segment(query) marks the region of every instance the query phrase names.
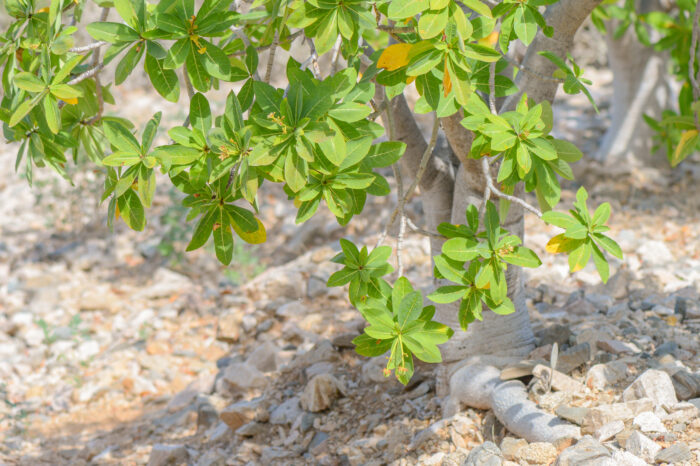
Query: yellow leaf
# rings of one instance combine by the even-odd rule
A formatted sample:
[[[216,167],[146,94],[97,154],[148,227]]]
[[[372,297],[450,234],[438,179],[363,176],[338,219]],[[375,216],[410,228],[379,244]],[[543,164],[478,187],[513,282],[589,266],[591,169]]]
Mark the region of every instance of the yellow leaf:
[[[75,105],[78,103],[78,99],[76,98],[69,98],[65,99],[60,99],[66,102],[68,104]]]
[[[117,202],[115,210],[115,220],[118,220],[120,216],[120,210]]]
[[[673,315],[666,317],[666,321],[669,326],[674,326],[678,325],[678,320],[677,316]]]
[[[48,13],[49,11],[49,7],[45,7],[43,8],[42,8],[36,11],[36,13]]]
[[[675,166],[687,157],[692,151],[698,140],[698,130],[690,130],[684,131],[681,135],[680,141],[673,154],[671,162],[671,166]]]
[[[545,248],[548,253],[555,254],[564,253],[573,250],[578,244],[578,240],[571,239],[564,236],[564,234],[560,234],[550,239]]]
[[[443,85],[444,93],[444,97],[447,97],[450,92],[452,88],[452,85],[451,78],[448,71],[447,63],[447,59],[445,59],[444,70]]]
[[[415,82],[416,76],[408,76],[406,80],[406,84],[411,84],[414,80]]]
[[[295,198],[293,202],[295,207],[296,208],[298,209],[301,205],[302,203],[303,202]]]
[[[404,43],[400,43],[391,45],[384,50],[380,56],[377,63],[377,67],[385,69],[389,71],[393,71],[405,66],[409,63],[409,54],[413,45]]]
[[[582,270],[585,266],[587,264],[577,263],[571,271],[572,273],[575,272]]]
[[[493,31],[487,36],[483,38],[478,40],[478,43],[481,45],[494,46],[498,40],[499,35],[499,31]]]
[[[237,235],[246,242],[252,244],[260,244],[266,242],[266,231],[264,226],[260,220],[256,218],[258,225],[258,229],[253,232],[246,232],[241,229],[236,223],[232,223],[232,226]]]

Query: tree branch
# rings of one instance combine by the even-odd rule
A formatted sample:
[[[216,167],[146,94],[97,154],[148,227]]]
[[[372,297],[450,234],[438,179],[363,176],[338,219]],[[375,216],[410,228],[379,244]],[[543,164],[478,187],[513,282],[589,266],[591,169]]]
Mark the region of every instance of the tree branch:
[[[70,85],[74,85],[79,83],[86,79],[88,79],[96,75],[105,65],[101,63],[96,65],[88,70],[82,73],[73,79],[66,83]]]
[[[85,53],[95,49],[97,49],[105,45],[108,45],[109,43],[104,41],[100,41],[98,42],[93,43],[83,46],[70,48],[68,51],[69,52],[81,54],[79,53]]]

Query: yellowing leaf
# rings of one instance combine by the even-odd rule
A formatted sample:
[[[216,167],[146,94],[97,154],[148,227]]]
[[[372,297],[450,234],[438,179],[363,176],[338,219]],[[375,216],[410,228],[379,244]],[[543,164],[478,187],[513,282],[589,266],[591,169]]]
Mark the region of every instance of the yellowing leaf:
[[[232,223],[232,226],[237,235],[246,242],[252,244],[260,244],[266,242],[266,231],[264,226],[260,220],[256,218],[258,225],[258,229],[253,232],[246,232],[241,229],[236,223]]]
[[[478,40],[479,45],[493,46],[497,43],[499,35],[499,31],[493,31],[487,36]]]
[[[414,80],[415,82],[416,76],[408,76],[406,80],[406,84],[411,84]]]
[[[78,104],[78,99],[76,98],[68,98],[64,99],[60,99],[66,102],[67,104],[74,105]]]
[[[444,71],[443,84],[444,93],[444,97],[447,97],[450,92],[452,88],[452,84],[450,76],[447,65],[447,59],[445,59]]]
[[[576,272],[583,269],[584,268],[586,264],[585,264],[579,262],[578,261],[571,271],[572,272]]]
[[[671,165],[675,166],[687,157],[692,151],[698,141],[698,130],[694,129],[685,131],[682,133],[679,143],[674,152],[671,161]]]
[[[301,205],[302,203],[303,202],[295,198],[293,202],[295,207],[296,208],[298,209]]]
[[[49,11],[49,7],[45,7],[43,8],[42,8],[36,11],[36,13],[48,13]]]
[[[572,239],[564,237],[564,234],[560,234],[550,239],[545,248],[548,253],[554,254],[565,253],[570,251],[574,249],[578,244],[579,240]]]
[[[384,50],[380,56],[377,63],[377,67],[385,69],[389,71],[393,71],[405,66],[409,63],[409,54],[413,45],[404,43],[400,43],[391,45]]]

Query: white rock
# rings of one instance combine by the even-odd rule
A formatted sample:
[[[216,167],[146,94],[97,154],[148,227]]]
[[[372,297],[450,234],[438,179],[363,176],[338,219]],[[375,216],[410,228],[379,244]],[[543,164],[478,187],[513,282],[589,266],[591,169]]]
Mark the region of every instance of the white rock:
[[[613,421],[602,426],[595,431],[595,436],[599,442],[604,442],[610,439],[623,430],[625,426],[623,420],[616,420],[618,421]]]
[[[606,386],[613,385],[626,378],[628,369],[626,364],[620,361],[612,361],[605,364],[596,364],[590,368],[586,376],[585,385],[592,389],[603,390]]]
[[[267,377],[255,367],[246,363],[234,363],[229,365],[224,369],[223,378],[226,382],[236,388],[242,389],[263,388],[267,383]]]
[[[647,397],[654,401],[655,406],[673,406],[678,402],[673,384],[669,375],[665,372],[653,369],[649,369],[637,378],[623,393],[623,399],[627,401],[639,399]]]
[[[658,266],[667,263],[672,262],[674,258],[671,252],[664,242],[651,240],[645,242],[639,247],[637,249],[637,254],[646,265]]]
[[[634,431],[627,440],[625,446],[626,450],[648,462],[654,463],[654,457],[661,449],[661,447],[649,438],[637,431]]]
[[[635,417],[633,421],[633,425],[640,429],[643,432],[668,432],[664,425],[659,418],[652,411],[646,411],[639,414]]]
[[[292,397],[273,409],[270,415],[270,423],[275,424],[292,424],[303,412],[299,405],[299,397]]]
[[[305,409],[312,412],[317,412],[322,411],[330,407],[333,402],[344,390],[340,382],[333,376],[329,374],[320,374],[313,377],[307,384],[301,397],[301,406]]]
[[[603,350],[615,354],[636,354],[642,352],[634,343],[619,341],[621,340],[610,340],[605,340],[597,342],[598,348]]]
[[[646,466],[649,464],[647,462],[627,451],[619,450],[614,452],[612,458],[618,466]]]

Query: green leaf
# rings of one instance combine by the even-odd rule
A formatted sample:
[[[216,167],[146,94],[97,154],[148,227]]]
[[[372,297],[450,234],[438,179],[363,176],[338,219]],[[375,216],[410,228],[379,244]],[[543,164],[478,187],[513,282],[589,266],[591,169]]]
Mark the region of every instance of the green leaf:
[[[464,237],[456,237],[447,240],[442,247],[443,254],[449,258],[454,260],[463,262],[472,260],[477,257],[479,253],[476,247],[478,246],[478,242]]]
[[[584,268],[588,261],[591,255],[592,251],[591,243],[588,241],[582,243],[579,247],[573,250],[569,255],[568,260],[571,272],[575,272],[580,270]]]
[[[528,248],[520,246],[516,246],[511,253],[505,254],[501,256],[504,261],[517,266],[535,268],[540,266],[541,262],[535,252]]]
[[[581,151],[573,144],[567,141],[556,139],[551,139],[549,142],[553,144],[559,158],[569,163],[574,163],[581,159],[583,155]]]
[[[118,198],[117,205],[120,215],[128,227],[136,231],[142,231],[146,225],[143,206],[137,194],[129,188],[123,195]]]
[[[445,29],[448,19],[448,12],[447,8],[437,10],[430,10],[421,14],[418,24],[418,29],[420,37],[424,39],[430,39],[442,33]]]
[[[12,127],[18,124],[44,97],[44,92],[31,99],[23,101],[15,110],[12,114],[8,123],[10,127]]]
[[[145,26],[145,6],[143,0],[114,0],[114,6],[121,17],[134,29],[139,30]]]
[[[115,84],[119,85],[124,82],[131,73],[138,63],[143,55],[145,49],[141,43],[137,43],[129,49],[120,61],[115,70]]]
[[[594,233],[593,236],[596,241],[601,247],[614,256],[620,259],[624,257],[621,249],[619,245],[613,240],[607,236],[600,233]]]
[[[230,218],[231,222],[244,232],[251,233],[258,231],[259,225],[257,220],[253,212],[239,206],[228,204],[226,207],[226,211]]]
[[[478,0],[460,0],[463,4],[480,15],[485,16],[489,18],[493,18],[492,13],[488,6]]]
[[[94,39],[104,41],[111,43],[122,42],[131,42],[139,40],[139,36],[137,32],[128,26],[120,23],[110,22],[97,22],[95,23],[91,23],[86,26],[87,31]]]
[[[412,17],[428,9],[429,7],[429,0],[394,0],[389,2],[388,15],[389,19],[402,19]]]
[[[129,152],[141,153],[141,146],[131,132],[119,122],[108,120],[103,123],[104,133],[110,143],[120,151]]]
[[[198,130],[205,137],[211,127],[212,121],[211,110],[208,101],[204,95],[200,93],[195,93],[192,97],[190,103],[190,121],[193,129]]]
[[[436,303],[442,304],[445,303],[450,303],[460,299],[464,297],[467,292],[468,292],[469,288],[465,286],[451,285],[447,286],[440,287],[432,293],[427,296],[427,298]]]
[[[131,166],[141,162],[141,158],[139,154],[135,152],[129,152],[117,151],[102,159],[102,164],[106,166],[112,166],[116,167],[123,166]]]
[[[182,38],[175,42],[168,51],[163,63],[164,68],[169,69],[174,69],[178,68],[184,64],[190,50],[190,42],[188,38]]]
[[[359,276],[359,271],[345,267],[339,271],[336,272],[331,275],[328,280],[327,285],[329,287],[343,286],[348,283],[354,278]]]
[[[191,43],[188,51],[185,62],[187,69],[187,73],[194,88],[200,92],[204,92],[208,91],[211,83],[210,77],[205,68],[199,55],[194,46]]]
[[[403,329],[410,323],[416,320],[420,316],[422,309],[422,296],[420,292],[414,291],[403,297],[398,308],[397,320],[400,328]]]
[[[526,46],[530,44],[534,38],[537,32],[537,26],[535,18],[529,8],[523,5],[518,10],[515,15],[514,28],[516,35]]]
[[[79,88],[65,84],[54,84],[50,86],[50,93],[56,97],[64,101],[69,102],[79,97],[83,96],[83,91]]]
[[[579,224],[574,218],[569,215],[559,212],[552,211],[548,211],[543,214],[542,218],[546,223],[551,224],[557,226],[561,228],[567,229],[574,225]]]
[[[609,202],[604,202],[596,209],[592,218],[592,225],[597,226],[604,225],[608,220],[610,216],[611,212],[611,208]]]
[[[178,144],[161,146],[155,148],[151,155],[155,156],[162,164],[169,165],[188,165],[198,159],[202,154],[200,150],[190,147],[183,146]]]
[[[594,242],[592,245],[592,252],[594,263],[603,283],[607,283],[609,276],[609,265],[602,252]]]
[[[467,272],[463,267],[464,263],[451,260],[444,256],[440,255],[434,257],[435,266],[443,277],[455,283],[462,284],[466,284],[470,282],[467,276]]]
[[[674,167],[686,158],[693,151],[697,144],[700,137],[698,130],[695,129],[691,130],[687,130],[682,133],[678,144],[671,158],[671,166]]]
[[[27,72],[20,72],[15,75],[13,79],[14,84],[19,88],[31,92],[40,92],[46,89],[47,85],[36,76],[34,74]]]
[[[284,180],[293,192],[299,192],[306,184],[308,173],[308,166],[306,161],[293,153],[286,156],[284,167]]]
[[[216,78],[224,80],[228,80],[231,72],[230,62],[227,55],[218,47],[212,43],[200,38],[199,40],[201,47],[198,51],[204,51],[200,54],[203,59],[204,68],[209,75]]]
[[[44,111],[44,115],[46,119],[49,128],[53,134],[58,134],[61,124],[58,103],[55,97],[50,94],[45,96],[42,102],[42,106]]]
[[[371,357],[381,356],[391,349],[391,347],[393,340],[389,339],[385,340],[380,340],[371,337],[365,334],[363,334],[356,337],[351,342],[356,345],[355,351],[362,356]]]
[[[153,86],[158,93],[167,100],[171,102],[177,102],[180,94],[180,84],[177,75],[173,70],[165,68],[164,60],[158,60],[152,56],[147,54],[145,60],[144,66],[146,71]]]
[[[233,238],[228,219],[228,215],[221,206],[215,212],[215,223],[213,229],[215,251],[217,259],[224,265],[229,265],[232,259],[233,253]]]
[[[355,102],[345,102],[327,112],[329,116],[335,119],[351,123],[365,119],[371,113],[371,109],[366,105]]]
[[[406,143],[395,141],[388,141],[373,145],[365,158],[364,162],[368,167],[373,168],[387,167],[397,162],[406,150]]]

